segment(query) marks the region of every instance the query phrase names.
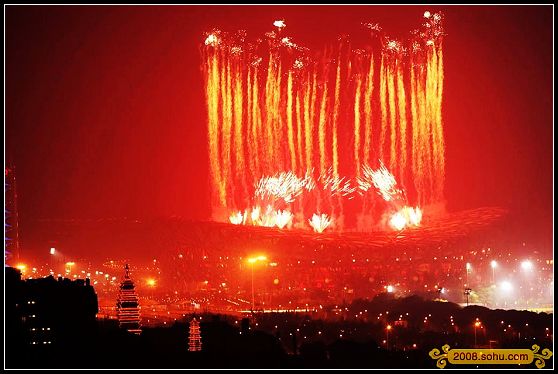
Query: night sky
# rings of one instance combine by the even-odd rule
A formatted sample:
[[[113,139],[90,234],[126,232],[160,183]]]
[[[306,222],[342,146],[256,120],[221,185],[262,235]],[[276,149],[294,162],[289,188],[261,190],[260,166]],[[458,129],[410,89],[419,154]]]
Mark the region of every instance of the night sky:
[[[319,51],[345,33],[356,33],[362,22],[378,22],[388,34],[402,37],[421,23],[424,10],[445,12],[444,66],[445,71],[443,115],[445,120],[447,209],[451,212],[486,206],[500,206],[510,210],[510,232],[521,240],[532,240],[549,251],[552,241],[553,201],[552,43],[552,6],[429,7],[421,6],[296,7],[267,6],[251,7],[229,6],[62,7],[6,6],[6,121],[6,157],[16,165],[22,245],[33,237],[33,225],[38,219],[127,217],[150,218],[174,215],[196,220],[210,219],[206,118],[200,52],[204,32],[216,27],[229,32],[244,28],[252,38],[272,30],[274,20],[284,18],[287,25],[285,32],[298,43]]]

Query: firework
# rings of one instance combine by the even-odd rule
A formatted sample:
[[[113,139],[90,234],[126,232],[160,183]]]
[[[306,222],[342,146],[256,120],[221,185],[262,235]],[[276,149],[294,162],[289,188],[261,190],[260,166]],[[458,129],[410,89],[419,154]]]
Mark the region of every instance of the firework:
[[[323,214],[319,215],[318,214],[314,214],[311,219],[308,220],[310,225],[314,230],[315,232],[320,233],[321,233],[331,224],[332,220],[327,214]]]
[[[408,220],[407,220],[409,225],[418,226],[419,226],[422,220],[422,212],[420,208],[418,207],[413,208],[409,207],[405,207],[404,209],[405,209],[407,214]]]
[[[402,230],[407,227],[415,226],[415,227],[420,225],[422,218],[422,210],[418,207],[413,208],[411,207],[405,206],[391,216],[389,223],[392,228],[398,231]]]
[[[229,218],[230,223],[237,225],[241,224],[243,223],[245,219],[245,215],[241,212],[239,211],[230,215]]]
[[[209,34],[205,40],[205,44],[206,46],[210,46],[215,47],[218,43],[218,39],[216,35],[214,34]]]
[[[251,215],[250,215],[252,223],[255,224],[259,221],[261,208],[258,205],[251,210]]]
[[[363,168],[363,175],[357,179],[359,190],[366,191],[373,186],[377,189],[378,194],[386,201],[400,200],[404,194],[403,190],[396,188],[397,183],[394,176],[384,165],[380,160],[380,165],[379,169],[375,170],[366,165]]]
[[[308,178],[299,178],[292,172],[281,172],[283,173],[278,173],[273,176],[266,176],[261,178],[256,185],[255,196],[264,199],[268,198],[274,200],[282,199],[286,203],[292,203],[295,199],[295,198],[301,194],[304,188],[308,188]]]
[[[335,173],[334,173],[332,167],[324,173],[319,177],[319,181],[321,182],[323,190],[328,192],[332,195],[348,196],[356,191],[356,187],[352,187],[351,183],[352,182],[345,177],[341,177]]]
[[[245,32],[230,34],[217,30],[206,33],[202,40],[203,68],[208,119],[209,174],[214,212],[240,207],[258,206],[228,220],[245,223],[247,219],[256,225],[273,226],[277,210],[293,212],[293,216],[305,217],[304,210],[334,212],[343,211],[343,199],[353,199],[358,191],[363,198],[363,213],[381,215],[376,211],[365,212],[364,209],[378,209],[377,205],[365,203],[373,197],[364,194],[373,187],[392,210],[408,205],[406,191],[411,191],[412,203],[422,206],[442,201],[445,170],[445,147],[442,116],[443,84],[442,15],[425,11],[420,28],[412,32],[410,40],[402,41],[385,35],[378,23],[363,23],[364,31],[370,34],[371,43],[364,48],[354,48],[347,38],[341,38],[338,46],[322,54],[310,53],[286,33],[286,20],[275,20],[274,29],[254,42],[247,41]],[[368,166],[372,158],[384,160],[390,171],[382,164],[376,171]],[[416,212],[402,215],[414,222],[420,222]],[[258,208],[270,205],[272,210]]]
[[[277,217],[276,213],[273,209],[273,206],[269,205],[268,205],[265,211],[261,216],[255,223],[257,225],[267,227],[272,227],[276,226],[276,221]]]
[[[275,212],[275,225],[279,228],[281,229],[288,225],[291,221],[293,216],[291,212],[279,210]]]
[[[285,20],[278,20],[274,21],[273,25],[279,29],[286,27],[286,25],[284,21]]]

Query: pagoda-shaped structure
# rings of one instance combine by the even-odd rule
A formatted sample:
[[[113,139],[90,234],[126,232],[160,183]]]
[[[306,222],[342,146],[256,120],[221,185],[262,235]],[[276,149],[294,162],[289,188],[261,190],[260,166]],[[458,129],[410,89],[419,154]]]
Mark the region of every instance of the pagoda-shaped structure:
[[[117,316],[120,328],[125,329],[129,332],[135,334],[141,334],[140,312],[139,299],[135,289],[134,283],[130,277],[130,273],[128,264],[125,265],[125,275],[124,279],[121,283],[117,303]]]
[[[199,322],[195,317],[190,321],[189,330],[189,351],[193,352],[200,351],[202,346],[201,339],[200,326]]]

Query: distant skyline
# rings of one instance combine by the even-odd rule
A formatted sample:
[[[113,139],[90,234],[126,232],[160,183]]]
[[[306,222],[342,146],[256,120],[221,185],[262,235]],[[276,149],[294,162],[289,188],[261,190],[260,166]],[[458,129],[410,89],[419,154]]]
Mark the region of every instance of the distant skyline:
[[[272,29],[274,19],[286,19],[286,32],[299,43],[320,51],[343,33],[356,34],[362,22],[378,22],[388,34],[401,37],[417,27],[425,10],[444,12],[445,18],[444,60],[445,70],[443,111],[446,146],[446,196],[448,212],[497,205],[510,211],[510,236],[538,243],[543,251],[551,251],[553,215],[553,177],[552,6],[419,6],[6,6],[5,126],[7,159],[16,166],[21,245],[34,241],[34,224],[37,220],[66,218],[87,219],[116,217],[145,218],[180,216],[194,220],[209,220],[210,214],[205,102],[200,68],[203,33],[215,27],[228,31],[245,30],[252,38]]]

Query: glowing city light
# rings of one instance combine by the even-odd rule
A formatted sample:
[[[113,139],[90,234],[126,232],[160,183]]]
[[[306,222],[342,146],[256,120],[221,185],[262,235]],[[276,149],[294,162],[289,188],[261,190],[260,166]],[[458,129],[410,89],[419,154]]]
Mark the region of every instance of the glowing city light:
[[[525,271],[531,271],[533,269],[533,265],[531,261],[527,260],[521,262],[521,268]]]
[[[394,292],[394,287],[392,285],[388,285],[386,288],[387,292],[390,293]]]
[[[55,249],[53,246],[51,249],[50,247],[50,255],[54,255],[56,250]]]
[[[513,286],[511,282],[507,281],[502,281],[500,284],[500,288],[503,292],[508,293],[512,292],[513,290]]]
[[[152,278],[148,278],[146,282],[148,286],[153,287],[156,285],[156,280]]]
[[[466,270],[468,271],[472,270],[472,266],[468,261],[466,264]]]
[[[431,17],[431,13],[429,11],[425,11],[424,14],[424,18],[429,18]]]
[[[247,259],[247,262],[251,264],[253,264],[259,261],[266,261],[267,259],[267,257],[263,255],[260,255],[256,257],[251,257]]]
[[[26,271],[27,266],[24,264],[19,264],[15,267],[23,273]]]
[[[492,259],[491,264],[492,269],[496,268],[498,265],[496,261],[494,259],[493,261]]]

